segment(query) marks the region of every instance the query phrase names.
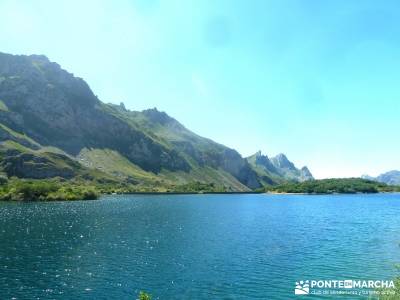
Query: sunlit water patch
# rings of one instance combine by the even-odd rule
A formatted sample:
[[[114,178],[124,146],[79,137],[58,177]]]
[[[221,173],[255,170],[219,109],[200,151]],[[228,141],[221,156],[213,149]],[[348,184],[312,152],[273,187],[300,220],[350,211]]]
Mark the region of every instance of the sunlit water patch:
[[[389,279],[396,275],[394,264],[400,262],[400,196],[393,194],[373,195],[315,196],[269,195],[197,195],[121,196],[105,197],[97,201],[42,203],[0,203],[0,299],[135,299],[140,290],[148,291],[156,299],[285,299],[293,298],[295,282],[303,278],[326,279]]]

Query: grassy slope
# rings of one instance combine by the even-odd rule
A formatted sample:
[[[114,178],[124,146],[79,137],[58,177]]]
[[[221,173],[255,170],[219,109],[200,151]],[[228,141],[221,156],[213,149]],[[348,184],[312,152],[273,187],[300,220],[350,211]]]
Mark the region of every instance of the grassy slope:
[[[279,184],[284,182],[284,179],[280,176],[277,175],[270,172],[264,168],[258,165],[257,165],[249,160],[248,160],[253,169],[258,175],[261,178],[263,185],[267,186],[272,185]]]
[[[122,106],[108,105],[101,102],[82,79],[77,78],[43,56],[16,56],[0,53],[2,67],[4,63],[8,68],[1,68],[0,115],[2,122],[10,127],[0,126],[0,141],[7,141],[4,145],[5,150],[15,149],[22,153],[30,153],[24,156],[24,160],[41,161],[36,157],[47,158],[53,161],[55,166],[62,163],[54,160],[48,153],[56,153],[77,161],[84,165],[101,171],[120,180],[138,181],[143,184],[156,185],[161,181],[167,185],[186,184],[196,180],[202,183],[214,183],[232,190],[244,191],[249,189],[242,184],[254,187],[259,187],[255,174],[236,151],[192,133],[172,118],[154,109],[141,112],[129,112]],[[27,172],[25,161],[20,165],[16,154],[14,159],[9,165],[14,164],[20,171],[12,173],[17,176],[38,178],[35,173]],[[55,147],[42,147],[36,141],[51,145]],[[46,161],[42,160],[42,171],[46,171]],[[29,90],[29,102],[26,98],[27,93],[19,85]],[[87,152],[81,147],[92,147]],[[67,155],[55,146],[70,154]],[[7,155],[12,155],[12,151],[8,151]],[[22,131],[15,132],[9,128]],[[106,148],[117,150],[112,152]],[[36,156],[30,159],[32,153]]]
[[[204,183],[214,183],[216,186],[223,187],[228,191],[250,191],[250,189],[241,183],[235,178],[230,174],[222,170],[216,170],[212,168],[208,167],[197,167],[188,173],[184,172],[171,172],[164,170],[161,172],[160,177],[166,180],[174,182],[174,185],[187,184],[191,182],[196,181]]]
[[[164,170],[158,175],[143,170],[115,151],[104,149],[83,149],[76,159],[68,155],[60,149],[53,147],[43,147],[28,137],[1,125],[3,129],[10,133],[12,137],[18,138],[19,141],[25,141],[28,146],[34,145],[35,150],[12,140],[7,140],[0,143],[0,154],[5,155],[11,151],[18,154],[31,154],[37,157],[46,158],[52,167],[62,169],[72,169],[77,175],[71,180],[66,181],[60,178],[35,180],[14,178],[0,188],[0,200],[47,200],[64,200],[86,199],[91,196],[86,195],[86,190],[93,191],[97,194],[104,193],[163,192],[202,192],[245,191],[250,190],[236,180],[233,176],[223,171],[218,171],[211,168],[197,168],[189,172],[172,172]]]
[[[109,149],[91,149],[83,148],[77,157],[78,161],[86,167],[94,169],[98,169],[106,173],[114,176],[122,180],[126,180],[128,178],[133,178],[133,179],[145,182],[149,182],[157,180],[157,176],[151,172],[147,172],[142,169],[131,162],[126,158],[117,152]]]
[[[71,170],[74,174],[73,179],[74,179],[80,182],[92,182],[96,184],[105,183],[111,184],[112,183],[118,183],[117,179],[99,170],[87,168],[81,165],[77,162],[63,155],[51,152],[29,151],[23,152],[23,146],[16,144],[12,142],[6,142],[7,146],[4,148],[4,144],[0,146],[0,152],[6,148],[21,151],[20,153],[32,153],[35,157],[44,158],[48,160],[47,167],[62,170]],[[45,180],[52,180],[52,178],[46,178]],[[32,163],[32,167],[34,167],[34,163]]]
[[[157,192],[195,192],[248,191],[249,189],[238,181],[230,174],[222,170],[217,170],[210,167],[203,167],[197,166],[189,172],[172,172],[164,170],[157,175],[143,170],[115,151],[104,149],[83,149],[76,160],[66,155],[60,149],[52,147],[43,147],[25,135],[10,130],[3,125],[0,127],[19,140],[24,140],[30,145],[34,145],[40,149],[32,149],[13,140],[4,141],[0,143],[0,153],[7,153],[7,150],[13,150],[19,153],[28,153],[48,159],[56,168],[65,169],[73,169],[76,173],[75,179],[67,181],[58,179],[40,180],[21,180],[13,179],[7,184],[0,187],[0,200],[25,200],[29,197],[33,200],[89,199],[100,193]],[[400,191],[400,187],[394,187],[368,180],[357,178],[349,178],[347,179],[330,179],[310,181],[299,183],[286,183],[273,187],[267,187],[266,191],[285,193],[366,193]]]
[[[0,154],[4,155],[9,150],[13,150],[19,153],[28,153],[47,159],[53,168],[69,169],[75,172],[73,185],[86,185],[92,181],[99,192],[142,192],[207,191],[247,191],[250,190],[230,174],[220,169],[216,169],[206,166],[200,166],[188,154],[182,153],[192,165],[192,170],[188,172],[174,172],[163,170],[158,174],[145,171],[115,151],[107,149],[83,149],[76,158],[68,156],[60,149],[53,147],[43,147],[25,134],[19,133],[0,123],[0,129],[9,139],[0,143]],[[282,183],[282,179],[255,165],[254,170],[261,176],[267,176],[276,183],[281,183],[278,187],[266,187],[266,191],[296,193],[347,193],[393,191],[399,189],[375,182],[356,178],[348,179],[333,179],[310,181],[299,183]],[[153,139],[172,149],[175,142],[190,142],[202,151],[219,151],[219,145],[207,139],[202,138],[189,131],[182,126],[173,127],[163,126],[159,124],[152,124],[141,112],[127,112],[127,116],[111,106],[105,107],[120,117],[125,119],[133,126],[139,128]],[[266,180],[263,184],[272,184]],[[9,192],[3,191],[3,195]]]
[[[174,172],[163,170],[158,175],[143,170],[128,160],[117,152],[107,149],[83,149],[78,157],[79,162],[88,167],[97,169],[125,181],[130,179],[141,183],[145,185],[152,185],[156,184],[160,186],[164,186],[166,190],[175,186],[188,184],[194,182],[213,183],[221,187],[226,187],[230,191],[249,191],[249,189],[228,173],[222,170],[218,170],[208,167],[199,167],[195,168],[189,172],[178,171]]]
[[[54,147],[43,147],[38,143],[26,135],[19,133],[9,128],[2,124],[0,124],[0,129],[7,131],[10,135],[12,139],[0,142],[0,155],[2,159],[11,151],[17,154],[31,154],[35,157],[42,158],[48,161],[48,165],[56,169],[67,169],[73,171],[79,179],[79,177],[85,178],[85,180],[111,181],[115,180],[111,177],[104,173],[94,169],[89,169],[82,166],[72,157],[68,156],[66,153],[59,149]]]
[[[24,134],[19,133],[6,126],[2,124],[0,124],[0,131],[3,137],[8,136],[9,140],[14,141],[20,144],[22,144],[30,148],[32,148],[37,149],[41,147],[41,145],[29,137]]]
[[[142,112],[130,111],[124,111],[118,106],[107,104],[103,104],[102,109],[126,122],[136,129],[141,131],[151,138],[169,149],[175,149],[174,143],[184,142],[193,144],[197,150],[201,152],[220,151],[223,146],[211,140],[199,136],[180,125],[175,126],[176,124],[172,123],[172,126],[166,125],[163,126],[156,122],[151,122]],[[189,163],[192,169],[190,172],[179,171],[174,173],[163,169],[159,175],[159,178],[174,185],[187,184],[193,181],[197,181],[205,183],[213,183],[219,186],[225,186],[227,190],[234,191],[249,191],[250,189],[238,181],[235,177],[223,170],[199,165],[191,156],[183,152],[179,152]]]
[[[0,110],[3,111],[8,111],[8,108],[5,103],[1,100],[0,101]]]

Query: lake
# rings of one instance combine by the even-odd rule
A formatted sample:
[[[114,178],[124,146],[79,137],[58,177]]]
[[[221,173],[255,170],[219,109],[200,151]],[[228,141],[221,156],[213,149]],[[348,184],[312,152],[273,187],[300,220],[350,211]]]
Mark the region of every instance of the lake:
[[[96,201],[37,203],[0,203],[0,299],[135,299],[140,289],[149,292],[156,299],[294,299],[295,282],[304,279],[327,280],[360,279],[389,280],[396,276],[395,264],[400,262],[400,194],[306,196],[302,195],[284,195],[242,194],[238,195],[142,195],[108,196]]]

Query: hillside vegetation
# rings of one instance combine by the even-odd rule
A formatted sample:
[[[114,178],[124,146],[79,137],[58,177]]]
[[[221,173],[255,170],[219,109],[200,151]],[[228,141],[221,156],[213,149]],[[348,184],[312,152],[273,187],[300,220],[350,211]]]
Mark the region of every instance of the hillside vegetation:
[[[44,180],[20,179],[14,178],[8,181],[4,177],[0,177],[0,201],[51,201],[74,200],[93,200],[98,199],[100,195],[111,194],[157,193],[218,193],[229,192],[223,186],[219,186],[212,183],[202,183],[197,181],[186,184],[174,185],[156,185],[152,186],[136,184],[131,184],[123,182],[111,182],[101,183],[94,181],[70,180],[67,181],[59,178]]]
[[[46,181],[22,180],[13,180],[0,186],[0,201],[49,201],[72,200],[94,200],[98,198],[100,194],[93,186],[89,186],[81,183],[80,184],[69,182]]]
[[[266,191],[280,193],[298,193],[317,194],[350,193],[367,193],[390,192],[395,192],[400,191],[400,187],[385,185],[387,184],[360,178],[345,178],[341,179],[328,179],[307,181],[298,183],[286,183],[276,186],[264,188]]]
[[[92,185],[100,190],[112,187],[116,190],[131,191],[213,191],[244,192],[262,188],[266,184],[276,184],[288,181],[301,181],[313,178],[307,168],[298,169],[282,154],[272,159],[273,171],[269,171],[255,160],[244,158],[235,150],[193,133],[169,115],[154,108],[141,111],[129,111],[122,105],[107,104],[100,101],[85,81],[64,70],[57,64],[49,61],[47,57],[40,55],[13,55],[0,53],[0,174],[10,180],[10,191],[15,191],[14,184],[17,179],[23,180],[24,184],[28,180],[51,182],[61,179],[64,185]],[[46,194],[54,196],[54,190]]]

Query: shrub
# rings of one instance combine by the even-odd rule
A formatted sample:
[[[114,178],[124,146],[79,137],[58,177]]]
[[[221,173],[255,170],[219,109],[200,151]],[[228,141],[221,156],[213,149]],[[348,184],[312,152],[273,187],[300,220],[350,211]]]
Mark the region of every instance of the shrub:
[[[95,188],[80,185],[76,183],[60,183],[56,181],[32,180],[29,181],[25,180],[14,180],[0,187],[0,200],[29,201],[48,201],[71,200],[93,200],[98,198],[99,194]]]
[[[279,192],[294,193],[326,194],[337,193],[377,193],[381,191],[395,191],[394,187],[388,186],[385,184],[359,178],[345,178],[343,179],[334,179],[312,180],[299,183],[286,183],[273,187],[267,187],[266,190]]]
[[[143,291],[140,291],[138,300],[150,300],[152,299],[151,295]]]

